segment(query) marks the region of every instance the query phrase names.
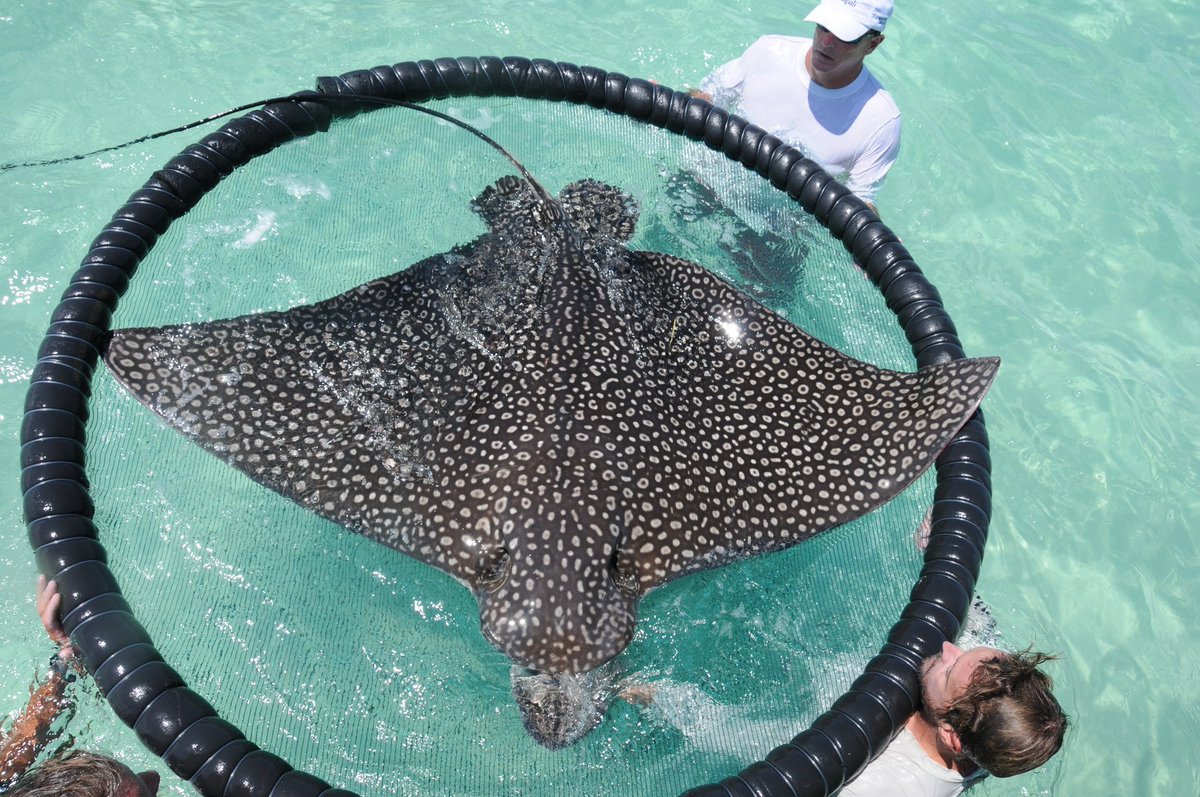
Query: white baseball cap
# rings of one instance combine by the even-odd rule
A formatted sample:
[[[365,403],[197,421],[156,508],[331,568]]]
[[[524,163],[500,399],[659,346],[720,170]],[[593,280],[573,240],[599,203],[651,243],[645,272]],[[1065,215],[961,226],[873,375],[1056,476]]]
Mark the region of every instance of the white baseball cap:
[[[870,30],[874,30],[882,32],[894,9],[893,0],[821,0],[818,6],[805,18],[805,22],[812,22],[822,26],[839,39],[849,42],[858,39]]]

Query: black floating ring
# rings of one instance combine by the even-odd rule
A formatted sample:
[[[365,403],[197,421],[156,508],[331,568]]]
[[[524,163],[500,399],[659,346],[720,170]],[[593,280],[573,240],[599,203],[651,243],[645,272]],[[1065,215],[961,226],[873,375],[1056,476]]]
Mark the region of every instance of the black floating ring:
[[[836,236],[886,296],[921,365],[963,357],[962,347],[936,290],[925,278],[898,239],[863,202],[799,152],[744,119],[665,86],[592,67],[521,57],[464,57],[407,62],[317,79],[317,92],[301,92],[237,118],[174,157],[123,205],[94,241],[51,318],[28,394],[21,436],[25,517],[40,570],[60,583],[65,624],[122,720],[181,777],[189,779],[205,797],[250,797],[270,794],[291,797],[353,797],[261,750],[224,719],[164,661],[124,601],[96,534],[83,454],[90,382],[97,358],[97,345],[111,328],[111,317],[137,268],[166,229],[235,168],[290,141],[328,129],[333,120],[377,109],[389,101],[417,102],[459,96],[506,96],[574,103],[624,115],[695,140],[758,173],[798,203]],[[990,465],[983,417],[978,412],[939,458],[931,540],[910,600],[879,653],[847,692],[807,730],[734,777],[687,791],[686,797],[823,797],[839,788],[885,747],[918,703],[920,662],[957,633],[974,590],[990,516]]]

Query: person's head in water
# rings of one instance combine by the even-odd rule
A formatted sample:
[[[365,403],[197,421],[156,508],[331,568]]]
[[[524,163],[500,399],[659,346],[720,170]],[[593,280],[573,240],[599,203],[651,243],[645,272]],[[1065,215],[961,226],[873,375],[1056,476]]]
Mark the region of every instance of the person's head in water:
[[[810,76],[817,85],[829,89],[843,88],[853,82],[861,72],[865,57],[876,50],[884,39],[883,31],[893,11],[893,0],[823,0],[804,20],[816,26],[806,64]]]
[[[151,771],[135,774],[130,768],[111,758],[80,750],[73,750],[61,755],[55,755],[31,770],[13,785],[5,797],[157,797],[160,779],[158,773]]]
[[[1011,653],[988,647],[979,647],[965,651],[946,641],[941,652],[924,660],[921,676],[923,720],[936,729],[941,743],[956,755],[972,762],[998,777],[1007,777],[1030,771],[1045,763],[1061,748],[1068,720],[1052,691],[1052,680],[1037,666],[1055,658],[1045,654],[1028,651]]]

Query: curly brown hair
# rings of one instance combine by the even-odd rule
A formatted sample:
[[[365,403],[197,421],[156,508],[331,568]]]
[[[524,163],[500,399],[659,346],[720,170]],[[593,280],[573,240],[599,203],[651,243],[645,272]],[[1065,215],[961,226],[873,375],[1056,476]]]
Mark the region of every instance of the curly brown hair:
[[[114,759],[81,750],[73,750],[61,755],[53,756],[27,773],[5,793],[5,797],[120,797],[129,790],[123,788],[128,782],[128,769]]]
[[[1061,748],[1069,720],[1051,690],[1053,685],[1051,678],[1037,668],[1043,663],[1056,660],[1057,656],[1026,650],[1020,652],[1002,653],[977,665],[963,694],[937,713],[936,719],[947,723],[959,737],[967,757],[996,777],[1007,777],[1030,771],[1045,763]]]

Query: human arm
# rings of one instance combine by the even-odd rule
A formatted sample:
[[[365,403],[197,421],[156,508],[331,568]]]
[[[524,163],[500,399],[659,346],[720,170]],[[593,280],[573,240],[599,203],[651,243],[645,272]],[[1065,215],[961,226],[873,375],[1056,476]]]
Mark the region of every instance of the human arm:
[[[866,203],[878,214],[875,197],[885,178],[898,156],[900,147],[900,119],[897,115],[882,126],[867,140],[852,163],[846,178],[846,186]]]
[[[719,66],[702,79],[698,87],[689,88],[688,92],[690,96],[701,99],[728,110],[736,107],[740,99],[746,75],[746,52],[742,55]]]
[[[73,665],[75,654],[69,638],[59,622],[57,614],[61,601],[55,582],[39,575],[37,586],[37,610],[47,634],[59,647],[46,678],[31,694],[29,702],[15,721],[0,745],[0,786],[13,782],[26,772],[53,736],[51,729],[58,716],[74,707],[72,701],[65,696],[69,668]]]
[[[618,697],[633,705],[640,706],[647,706],[653,703],[656,690],[654,684],[642,683],[635,683],[623,687],[618,693]]]

